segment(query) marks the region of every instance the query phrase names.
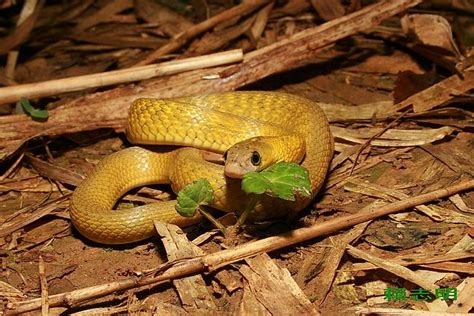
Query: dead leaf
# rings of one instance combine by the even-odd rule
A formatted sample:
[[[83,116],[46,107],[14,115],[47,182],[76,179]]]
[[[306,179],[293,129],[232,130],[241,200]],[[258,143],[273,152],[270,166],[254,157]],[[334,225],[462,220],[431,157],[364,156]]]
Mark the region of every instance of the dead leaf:
[[[424,45],[436,48],[448,55],[455,55],[459,60],[462,56],[453,38],[450,23],[443,17],[438,15],[424,14],[413,14],[404,17],[401,21],[403,29],[405,33],[414,37],[419,42]]]
[[[410,96],[427,88],[436,83],[437,76],[436,75],[434,67],[432,70],[426,73],[421,74],[417,74],[411,71],[403,71],[399,73],[396,82],[396,86],[393,93],[394,101],[396,104],[404,100]]]
[[[165,6],[161,5],[156,2],[152,1],[141,0],[137,0],[135,3],[135,9],[139,17],[150,23],[157,23],[162,31],[171,37],[175,36],[185,31],[193,26],[193,23],[186,19],[186,18]]]
[[[314,8],[318,13],[321,18],[326,21],[332,20],[340,17],[344,15],[345,13],[345,9],[343,5],[341,4],[340,0],[311,0],[311,4],[312,4]]]

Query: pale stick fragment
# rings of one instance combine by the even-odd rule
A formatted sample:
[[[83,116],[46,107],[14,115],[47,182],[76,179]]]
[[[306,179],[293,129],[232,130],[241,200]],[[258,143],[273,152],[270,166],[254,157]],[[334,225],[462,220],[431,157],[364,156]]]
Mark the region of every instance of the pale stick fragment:
[[[419,146],[431,143],[442,139],[451,134],[456,130],[453,127],[445,126],[440,128],[434,129],[402,130],[403,129],[390,129],[384,132],[383,135],[371,141],[371,146],[390,147],[402,147]],[[334,137],[355,143],[362,144],[373,135],[383,130],[380,128],[367,128],[354,130],[354,129],[343,128],[335,126],[331,126],[331,130],[334,136]]]
[[[208,291],[204,280],[200,274],[196,274],[188,277],[173,280],[173,284],[177,291],[181,300],[184,309],[190,313],[215,311],[217,308],[211,294]],[[167,253],[168,260],[173,261],[186,258],[204,255],[203,251],[188,240],[182,230],[175,225],[163,223],[155,220],[154,224],[156,230],[160,236]]]
[[[399,256],[389,259],[393,262],[399,265],[405,266],[418,265],[427,265],[445,262],[447,261],[463,259],[470,258],[474,255],[470,252],[466,251],[459,251],[449,254],[439,255],[435,253],[428,253],[421,255],[411,255]],[[354,263],[350,268],[351,271],[359,271],[366,270],[377,269],[376,265],[369,263]]]
[[[473,238],[471,238],[467,233],[463,238],[454,245],[446,254],[450,254],[462,252],[469,252],[473,253],[473,258],[474,256],[474,243]]]
[[[45,273],[45,268],[44,261],[41,255],[39,257],[39,275],[41,291],[41,315],[43,316],[47,316],[49,315],[49,311],[48,290],[48,286]]]
[[[252,41],[256,44],[260,38],[264,31],[274,4],[273,1],[265,6],[261,9],[259,11],[256,15],[256,19],[254,23],[248,32],[251,40]]]
[[[392,261],[385,258],[380,258],[369,253],[358,249],[352,246],[348,245],[347,248],[348,253],[354,257],[365,260],[385,270],[390,272],[423,288],[429,291],[434,294],[435,293],[436,285],[430,282],[428,282],[424,279],[417,276],[416,273],[405,267],[395,263]]]
[[[303,292],[298,286],[287,269],[278,267],[274,261],[265,253],[250,259],[246,259],[248,266],[244,265],[239,270],[248,282],[250,289],[257,300],[273,315],[283,315],[287,313],[290,305],[292,311],[300,315],[319,315],[319,313],[314,307]]]
[[[14,102],[18,101],[21,97],[34,98],[48,96],[53,96],[62,93],[82,90],[91,88],[143,80],[155,77],[168,75],[193,70],[223,65],[238,62],[243,59],[243,53],[241,49],[237,49],[203,56],[202,56],[166,62],[158,64],[132,68],[66,78],[13,86],[0,88],[0,104]]]

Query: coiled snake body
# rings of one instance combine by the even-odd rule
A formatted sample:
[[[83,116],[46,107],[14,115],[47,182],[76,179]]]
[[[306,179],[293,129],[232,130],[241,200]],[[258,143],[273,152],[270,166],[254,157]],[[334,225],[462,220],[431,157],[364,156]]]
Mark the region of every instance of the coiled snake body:
[[[301,144],[292,145],[294,139],[303,139],[305,155],[301,164],[309,170],[312,189],[311,198],[301,198],[294,202],[285,202],[267,197],[262,200],[251,215],[255,219],[277,218],[290,211],[298,211],[307,206],[323,184],[333,152],[333,140],[325,114],[315,102],[294,95],[272,92],[230,92],[170,99],[137,99],[130,108],[127,129],[127,137],[132,143],[190,146],[161,153],[154,152],[138,147],[127,148],[104,158],[95,169],[77,188],[72,195],[70,208],[72,222],[79,232],[90,240],[107,244],[124,244],[148,238],[154,234],[153,220],[159,220],[183,226],[190,225],[200,220],[199,216],[188,218],[180,216],[174,209],[175,201],[158,202],[129,209],[111,210],[117,200],[130,189],[149,184],[170,183],[175,193],[188,184],[200,178],[207,178],[213,187],[215,196],[212,207],[229,212],[242,212],[245,202],[245,195],[240,189],[240,180],[226,177],[223,166],[205,161],[197,148],[223,153],[235,144],[261,135],[264,142],[267,136],[281,138],[286,151],[292,153],[301,150]],[[301,160],[302,156],[297,153],[290,159]]]

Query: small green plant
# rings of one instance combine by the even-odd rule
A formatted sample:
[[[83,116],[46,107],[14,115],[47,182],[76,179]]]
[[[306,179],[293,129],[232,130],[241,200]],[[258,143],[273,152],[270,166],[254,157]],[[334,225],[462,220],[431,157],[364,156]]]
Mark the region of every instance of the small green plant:
[[[266,194],[273,197],[295,202],[297,194],[307,197],[311,195],[311,185],[307,169],[293,162],[279,162],[260,172],[250,172],[244,175],[241,186],[243,191],[250,195],[249,201],[246,207],[242,213],[236,225],[241,226],[245,221],[260,199],[262,194]]]
[[[249,172],[243,177],[242,184],[242,190],[249,194],[266,194],[270,196],[290,201],[295,201],[297,193],[306,197],[310,196],[311,192],[311,185],[307,169],[293,162],[279,162],[260,172]]]
[[[35,108],[32,106],[27,98],[21,97],[23,98],[20,98],[19,102],[22,108],[25,113],[32,117],[33,120],[40,120],[42,121],[47,119],[48,117],[48,111],[43,109],[39,109]]]
[[[241,226],[261,198],[262,193],[273,197],[295,202],[297,194],[306,197],[311,196],[311,185],[307,169],[295,163],[280,162],[260,172],[251,172],[245,175],[242,180],[242,190],[249,195],[249,200],[236,225]],[[213,202],[213,191],[208,179],[200,179],[184,187],[178,194],[176,209],[181,216],[191,217],[198,211],[207,218],[222,231],[224,231],[223,226],[219,223],[208,213],[201,208]]]
[[[204,210],[204,207],[212,202],[214,198],[214,193],[212,187],[207,179],[199,179],[184,187],[178,194],[177,198],[176,211],[181,215],[187,217],[191,217],[195,215],[196,211],[200,212],[204,216],[210,221],[219,229],[220,229],[224,234],[225,230],[224,226],[214,219],[211,214]]]

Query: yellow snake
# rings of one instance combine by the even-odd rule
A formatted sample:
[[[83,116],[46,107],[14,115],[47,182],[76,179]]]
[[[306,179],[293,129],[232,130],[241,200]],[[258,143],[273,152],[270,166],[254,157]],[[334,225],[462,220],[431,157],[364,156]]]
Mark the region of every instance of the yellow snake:
[[[131,143],[193,146],[160,152],[155,152],[138,147],[131,147],[117,152],[103,159],[89,176],[77,187],[72,196],[70,208],[72,222],[79,232],[90,240],[107,244],[122,244],[142,240],[154,235],[153,219],[185,226],[190,225],[200,220],[199,216],[188,218],[180,216],[175,210],[175,201],[165,201],[140,206],[129,209],[112,210],[118,199],[132,188],[149,184],[170,183],[175,193],[188,184],[200,178],[208,178],[213,188],[215,196],[212,207],[225,211],[240,213],[246,204],[245,194],[240,189],[240,179],[231,178],[225,175],[224,168],[227,175],[240,176],[249,170],[262,169],[256,167],[282,160],[302,161],[302,165],[308,169],[312,187],[311,198],[300,198],[295,202],[286,202],[268,197],[263,198],[251,215],[252,219],[266,219],[280,217],[291,211],[298,211],[307,206],[323,184],[333,152],[333,140],[326,117],[317,103],[301,97],[284,93],[255,91],[218,93],[199,96],[170,99],[137,99],[130,107],[126,133]],[[204,160],[201,151],[195,148],[226,154],[226,167]],[[278,158],[268,157],[274,155]]]

